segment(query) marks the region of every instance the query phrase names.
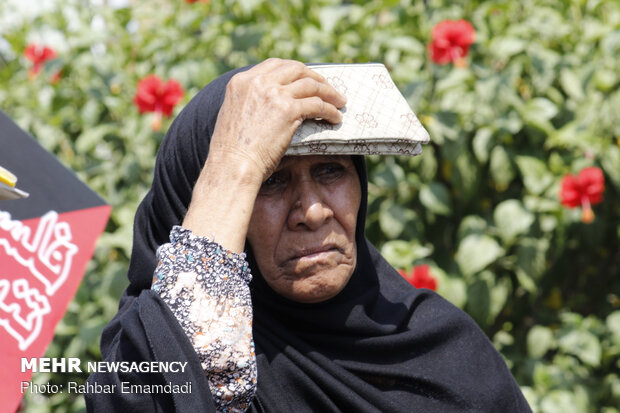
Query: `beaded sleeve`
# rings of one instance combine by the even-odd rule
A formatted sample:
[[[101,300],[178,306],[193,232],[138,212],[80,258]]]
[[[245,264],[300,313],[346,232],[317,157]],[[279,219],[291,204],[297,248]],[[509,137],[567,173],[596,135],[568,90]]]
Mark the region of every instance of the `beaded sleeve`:
[[[170,234],[171,242],[163,245],[157,251],[158,264],[155,270],[152,288],[170,308],[191,342],[205,371],[217,410],[221,412],[243,412],[248,408],[255,394],[257,373],[252,332],[252,311],[249,285],[251,273],[244,254],[233,253],[207,238],[193,235],[190,230],[175,225]]]

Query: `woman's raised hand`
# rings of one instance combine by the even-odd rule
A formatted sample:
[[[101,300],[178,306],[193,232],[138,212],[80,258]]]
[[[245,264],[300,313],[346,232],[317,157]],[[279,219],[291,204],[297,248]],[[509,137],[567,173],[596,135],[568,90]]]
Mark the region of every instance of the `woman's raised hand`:
[[[247,161],[255,171],[261,183],[274,171],[289,145],[295,131],[306,118],[321,118],[332,123],[339,123],[343,118],[338,109],[343,107],[347,99],[337,91],[320,75],[301,62],[277,59],[269,59],[246,71],[235,75],[228,84],[224,101],[220,110],[210,146],[210,156],[236,160],[240,166]]]
[[[210,144],[208,159],[194,188],[193,197],[182,225],[199,235],[212,237],[223,246],[235,252],[243,251],[248,226],[257,194],[263,181],[273,173],[288,148],[295,130],[308,118],[321,118],[332,123],[338,123],[343,119],[339,109],[345,105],[347,99],[334,89],[323,77],[300,62],[280,59],[268,59],[247,71],[237,74],[229,81],[223,103],[219,113]]]

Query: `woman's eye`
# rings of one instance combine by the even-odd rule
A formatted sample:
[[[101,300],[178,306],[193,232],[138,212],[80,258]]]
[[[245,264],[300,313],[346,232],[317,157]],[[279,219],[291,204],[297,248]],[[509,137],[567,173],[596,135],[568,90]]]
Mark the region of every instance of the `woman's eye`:
[[[331,179],[336,178],[340,176],[344,170],[343,166],[337,163],[332,164],[326,164],[322,165],[320,169],[317,172],[318,177],[325,179]]]
[[[284,178],[281,173],[277,172],[276,172],[264,181],[261,187],[261,192],[265,192],[272,191],[278,188],[283,185],[284,185],[285,181]]]

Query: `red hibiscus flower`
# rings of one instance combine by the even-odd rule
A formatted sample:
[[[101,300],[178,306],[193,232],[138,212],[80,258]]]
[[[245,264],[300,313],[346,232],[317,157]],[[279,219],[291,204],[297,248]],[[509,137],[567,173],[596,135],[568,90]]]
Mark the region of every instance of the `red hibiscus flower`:
[[[419,265],[412,269],[411,273],[407,274],[404,270],[398,270],[399,274],[405,278],[412,285],[417,288],[426,288],[431,290],[436,291],[437,285],[437,281],[430,273],[428,265]]]
[[[56,52],[51,48],[46,46],[42,46],[37,44],[31,43],[26,48],[24,51],[24,56],[34,64],[29,71],[29,76],[32,78],[36,77],[43,67],[45,63],[49,60],[56,58]]]
[[[597,167],[589,167],[581,170],[576,177],[570,173],[564,177],[561,183],[560,199],[562,204],[569,208],[582,207],[582,222],[589,223],[593,221],[594,217],[594,213],[590,206],[600,203],[603,199],[604,183],[604,178],[602,170]]]
[[[472,25],[463,19],[455,21],[451,20],[446,20],[439,23],[433,28],[431,35],[431,42],[429,45],[429,49],[432,61],[441,65],[447,64],[451,62],[460,67],[466,66],[465,57],[468,53],[470,45],[474,42],[475,35],[475,31]]]
[[[183,96],[184,90],[178,82],[172,79],[164,82],[158,77],[154,75],[150,75],[142,79],[138,84],[136,94],[134,98],[134,102],[138,108],[140,113],[152,112],[156,114],[152,124],[153,130],[159,130],[161,127],[161,119],[162,115],[169,117],[172,113],[174,106],[179,103]]]

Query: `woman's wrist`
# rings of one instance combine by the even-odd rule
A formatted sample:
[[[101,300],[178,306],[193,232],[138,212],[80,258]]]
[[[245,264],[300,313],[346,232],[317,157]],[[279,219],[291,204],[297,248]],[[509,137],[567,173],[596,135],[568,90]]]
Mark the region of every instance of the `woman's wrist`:
[[[194,188],[192,199],[182,225],[198,236],[206,236],[231,251],[239,253],[244,249],[246,234],[256,197],[262,183],[262,175],[250,161],[230,156],[209,157]]]

